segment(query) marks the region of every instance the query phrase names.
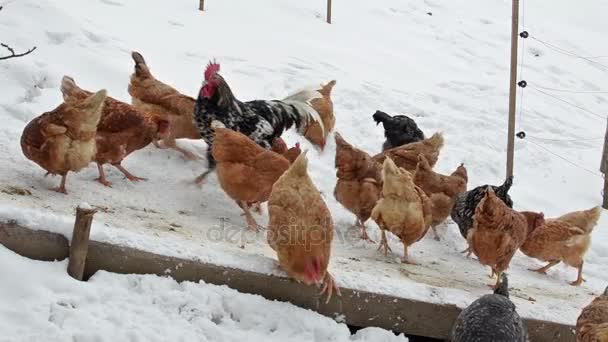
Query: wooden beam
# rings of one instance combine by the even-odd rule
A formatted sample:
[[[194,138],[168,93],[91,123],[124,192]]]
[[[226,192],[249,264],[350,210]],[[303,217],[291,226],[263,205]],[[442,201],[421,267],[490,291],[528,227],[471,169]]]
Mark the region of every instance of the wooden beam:
[[[153,274],[172,277],[177,281],[204,281],[211,284],[225,285],[244,293],[258,294],[268,299],[288,302],[333,318],[337,315],[343,315],[345,323],[353,326],[364,327],[374,326],[400,333],[443,339],[447,338],[454,322],[461,310],[454,305],[429,303],[421,301],[341,287],[342,297],[334,297],[328,304],[324,304],[324,297],[317,296],[319,289],[294,282],[287,278],[184,259],[159,255],[131,248],[91,241],[83,278],[87,279],[99,270],[125,274]],[[17,253],[30,258],[37,258],[44,255],[45,260],[58,255],[67,255],[67,240],[60,235],[41,231],[33,231],[14,223],[8,224],[0,223],[0,242]],[[574,340],[574,327],[551,322],[528,319],[524,319],[527,326],[531,341],[550,342],[569,342]],[[36,246],[32,246],[32,240],[37,241]]]
[[[514,154],[515,132],[516,93],[517,89],[517,69],[518,47],[519,14],[519,0],[512,0],[512,15],[511,38],[511,55],[510,78],[509,108],[508,131],[507,158],[507,165],[506,176],[509,177],[513,175],[514,167]]]
[[[327,13],[326,17],[327,23],[331,24],[332,10],[332,0],[327,0]]]
[[[94,214],[97,213],[95,209],[78,207],[76,210],[76,215],[70,247],[69,254],[69,261],[67,271],[70,276],[78,280],[83,280],[84,271],[89,247],[89,239],[91,226]]]
[[[200,11],[204,11],[204,6],[205,0],[199,0],[199,9]]]

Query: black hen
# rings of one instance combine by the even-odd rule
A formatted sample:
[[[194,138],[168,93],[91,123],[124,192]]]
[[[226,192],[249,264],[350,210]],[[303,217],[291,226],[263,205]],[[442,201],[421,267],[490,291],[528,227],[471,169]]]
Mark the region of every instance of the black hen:
[[[223,123],[225,127],[241,133],[247,136],[265,149],[270,149],[274,140],[279,137],[286,130],[294,126],[303,134],[308,125],[312,122],[318,122],[324,128],[319,115],[310,104],[311,99],[323,97],[320,91],[304,90],[282,100],[257,100],[245,102],[239,101],[233,94],[228,84],[219,73],[220,65],[215,63],[210,63],[205,70],[205,79],[196,102],[194,115],[195,123],[202,137],[208,145],[207,157],[209,164],[209,169],[197,178],[197,182],[203,181],[207,174],[215,169],[215,161],[211,153],[214,135],[210,122],[217,120]]]
[[[501,285],[491,294],[485,295],[475,301],[460,313],[453,327],[451,334],[451,341],[454,342],[522,342],[527,341],[527,333],[522,320],[516,311],[515,305],[509,300],[508,285],[508,279],[503,272]]]
[[[507,178],[503,184],[499,186],[487,185],[482,185],[461,194],[456,199],[456,201],[451,213],[451,217],[458,226],[462,236],[466,239],[468,231],[472,228],[476,208],[479,203],[485,196],[487,187],[490,186],[498,197],[511,209],[513,206],[513,202],[508,192],[512,185],[513,181],[513,176]]]
[[[383,151],[399,146],[423,140],[425,139],[423,132],[418,127],[414,120],[404,115],[396,115],[391,117],[390,115],[381,111],[376,111],[372,116],[377,125],[382,122],[384,127],[386,140],[383,145]]]

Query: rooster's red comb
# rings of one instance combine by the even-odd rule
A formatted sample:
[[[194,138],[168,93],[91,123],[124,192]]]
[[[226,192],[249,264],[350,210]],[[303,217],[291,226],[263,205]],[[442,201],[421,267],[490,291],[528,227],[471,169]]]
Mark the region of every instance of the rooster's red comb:
[[[220,70],[220,64],[213,60],[214,61],[210,61],[205,70],[204,75],[205,80],[208,81]]]

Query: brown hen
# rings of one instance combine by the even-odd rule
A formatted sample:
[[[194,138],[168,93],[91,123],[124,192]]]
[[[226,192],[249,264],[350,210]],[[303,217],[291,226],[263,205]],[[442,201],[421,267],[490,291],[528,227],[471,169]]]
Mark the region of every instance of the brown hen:
[[[492,189],[489,185],[483,198],[477,206],[475,212],[473,228],[467,233],[467,239],[472,252],[478,257],[479,261],[482,265],[490,266],[492,270],[492,275],[497,274],[497,281],[494,288],[497,288],[500,284],[502,274],[509,266],[511,259],[524,242],[528,233],[528,221],[524,215],[508,207],[501,199],[497,197]]]
[[[105,177],[103,165],[110,164],[118,169],[128,179],[132,181],[147,180],[144,178],[138,177],[132,174],[121,165],[122,161],[130,154],[145,147],[156,139],[166,136],[169,132],[169,123],[157,116],[146,115],[132,106],[110,97],[106,97],[101,118],[98,125],[96,140],[97,152],[95,158],[100,176],[96,180],[107,187],[113,185]],[[62,80],[61,89],[64,99],[84,99],[92,93],[77,86],[73,78],[65,76]]]
[[[608,286],[602,295],[599,296],[583,309],[577,320],[576,327],[576,342],[604,342],[608,341]]]
[[[466,191],[467,181],[467,171],[462,163],[451,175],[443,175],[433,171],[425,156],[421,154],[417,157],[419,161],[416,168],[413,179],[415,184],[422,189],[429,198],[432,204],[433,210],[431,226],[433,231],[435,240],[440,240],[436,227],[443,222],[449,217],[458,195]]]
[[[258,231],[258,226],[250,210],[250,206],[256,206],[268,200],[273,185],[277,180],[290,166],[289,161],[281,155],[263,148],[241,133],[225,128],[221,122],[215,120],[212,124],[215,130],[215,136],[212,151],[213,156],[217,163],[217,176],[222,189],[236,202],[243,211],[249,228]]]
[[[62,176],[61,185],[53,190],[67,195],[66,182],[68,171],[77,172],[89,165],[94,159],[96,152],[95,136],[106,96],[106,90],[101,90],[94,94],[90,94],[82,98],[74,99],[68,99],[52,111],[44,113],[30,122],[25,127],[21,137],[21,146],[24,155],[47,171],[47,174],[57,174]]]
[[[158,115],[163,119],[168,121],[170,125],[170,133],[162,139],[159,145],[155,140],[155,145],[160,148],[170,148],[178,151],[184,155],[187,159],[199,159],[196,155],[191,152],[177,146],[176,139],[201,139],[200,134],[194,123],[194,115],[195,99],[181,93],[174,88],[156,79],[150,71],[142,55],[137,52],[132,52],[132,57],[135,63],[134,72],[131,76],[130,83],[128,89],[129,93],[132,97],[132,105],[148,115]]]
[[[411,172],[414,172],[418,163],[418,155],[424,155],[428,162],[431,168],[435,166],[441,149],[444,143],[444,139],[442,133],[436,133],[431,137],[424,140],[392,148],[374,156],[373,158],[376,162],[381,163],[389,156],[397,166]]]
[[[322,125],[317,122],[312,122],[306,129],[304,136],[311,142],[322,150],[323,150],[326,144],[327,137],[334,128],[335,124],[335,118],[333,108],[333,103],[331,99],[331,92],[337,81],[333,80],[324,85],[321,85],[321,88],[317,90],[323,96],[319,98],[315,98],[310,101],[311,106],[318,112],[321,119]]]
[[[411,175],[407,170],[397,167],[391,158],[386,158],[383,163],[382,176],[383,180],[382,195],[373,209],[371,215],[372,219],[377,223],[381,231],[381,239],[379,250],[384,249],[385,256],[390,250],[386,236],[386,230],[390,231],[402,241],[404,248],[404,255],[401,262],[415,264],[408,259],[408,247],[423,238],[430,226],[432,215],[431,202],[422,190],[414,184]]]
[[[585,254],[590,246],[591,240],[591,234],[600,217],[602,209],[598,206],[587,210],[572,212],[557,218],[544,220],[533,229],[529,234],[525,242],[520,248],[523,253],[530,257],[538,259],[549,263],[545,266],[534,271],[545,275],[548,269],[561,262],[578,269],[578,277],[570,284],[577,286],[582,284],[583,280],[582,274]]]
[[[332,276],[327,270],[330,259],[334,227],[331,214],[320,193],[310,178],[307,172],[307,164],[306,151],[304,151],[274,185],[268,202],[269,220],[267,239],[272,249],[276,251],[280,266],[294,279],[308,285],[324,283],[321,294],[327,292],[328,302],[334,289],[339,296],[340,292]]]
[[[335,132],[336,149],[335,162],[337,182],[334,191],[334,196],[339,203],[356,216],[355,226],[362,229],[362,239],[371,241],[368,236],[366,231],[365,222],[370,218],[372,210],[376,204],[380,196],[382,185],[381,165],[373,161],[367,153],[354,147],[344,140],[340,134]]]

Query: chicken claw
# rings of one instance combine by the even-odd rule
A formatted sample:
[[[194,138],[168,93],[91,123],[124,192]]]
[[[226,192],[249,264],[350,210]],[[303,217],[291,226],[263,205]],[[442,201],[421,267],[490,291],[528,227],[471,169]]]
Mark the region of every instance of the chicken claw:
[[[375,241],[374,241],[370,238],[369,237],[366,230],[366,227],[358,218],[355,222],[355,227],[361,227],[362,231],[361,235],[361,239],[367,241],[371,243],[375,243]]]
[[[393,252],[388,244],[388,242],[386,236],[385,230],[381,230],[381,240],[378,249],[380,251],[384,251],[385,256],[387,256],[389,251]]]
[[[95,179],[97,181],[103,185],[109,187],[113,186],[112,185],[112,183],[106,180],[105,175],[102,164],[98,163],[97,165],[98,167],[99,177]]]
[[[138,177],[132,174],[127,170],[119,163],[115,164],[111,164],[115,167],[121,172],[124,174],[127,179],[137,182],[138,181],[147,181],[147,179],[146,178]]]
[[[51,190],[59,193],[68,194],[66,187],[65,187],[67,175],[63,175],[62,178],[60,185],[61,186],[51,189]]]
[[[247,203],[243,202],[237,202],[237,203],[243,210],[243,214],[242,212],[241,216],[244,216],[247,223],[249,229],[256,232],[259,232],[259,227],[253,216]]]
[[[334,289],[338,296],[342,296],[340,290],[335,281],[333,277],[327,271],[324,281],[322,289],[319,295],[322,295],[327,292],[327,298],[325,302],[325,304],[329,303],[330,300],[332,296]]]

